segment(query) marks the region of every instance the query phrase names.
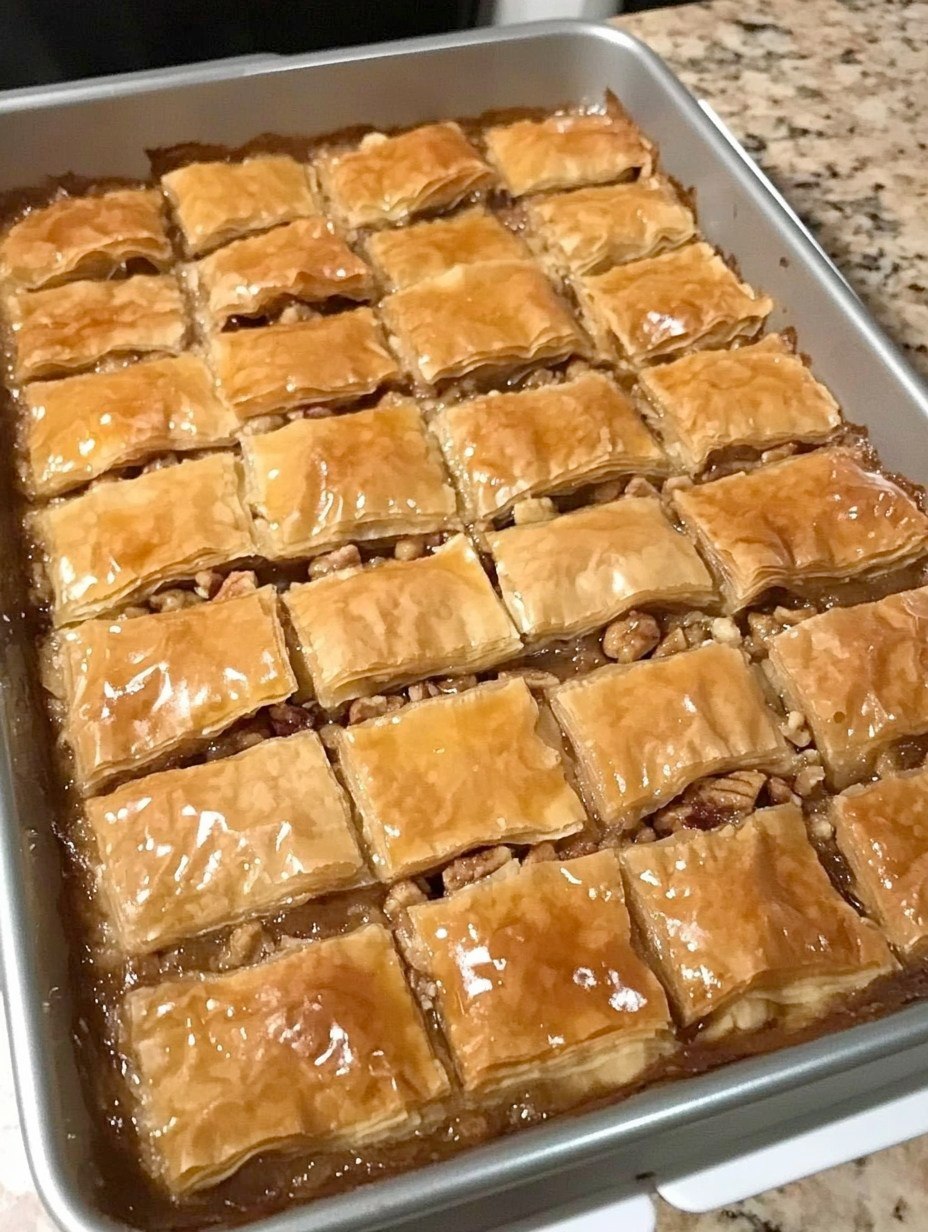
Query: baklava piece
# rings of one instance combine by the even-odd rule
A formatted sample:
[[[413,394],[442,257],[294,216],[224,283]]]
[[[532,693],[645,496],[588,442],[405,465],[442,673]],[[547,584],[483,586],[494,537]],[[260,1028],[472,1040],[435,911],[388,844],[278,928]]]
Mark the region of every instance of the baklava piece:
[[[223,975],[196,976],[129,992],[123,1007],[124,1043],[137,1077],[140,1128],[149,1168],[172,1192],[183,1193],[216,1184],[258,1153],[296,1148],[316,1152],[403,1138],[414,1132],[448,1089],[448,1079],[432,1048],[387,930],[373,923],[347,935],[296,945],[273,959]]]
[[[789,706],[806,717],[822,755],[830,784],[839,790],[870,774],[878,754],[898,740],[928,733],[928,587],[894,594],[874,602],[847,608],[835,608],[806,620],[772,639],[769,664]]]
[[[625,497],[610,503],[581,508],[547,521],[511,527],[485,536],[495,564],[501,595],[518,629],[529,642],[587,633],[634,607],[708,606],[717,601],[713,580],[689,539],[669,522],[658,499]]]
[[[691,211],[679,200],[668,182],[657,177],[626,184],[585,188],[541,198],[530,203],[527,208],[529,222],[542,242],[553,265],[560,271],[581,275],[597,273],[616,265],[653,256],[687,242],[695,236],[695,221]]]
[[[232,317],[265,317],[294,301],[319,303],[338,298],[363,301],[373,297],[372,271],[337,232],[330,221],[314,215],[273,229],[267,233],[237,240],[192,264],[188,272],[211,329],[221,329]]]
[[[139,275],[121,281],[79,281],[52,288],[13,295],[7,303],[15,353],[15,375],[19,381],[64,374],[92,367],[107,357],[122,357],[155,352],[176,353],[182,349],[188,332],[184,300],[175,278],[165,275]]]
[[[649,953],[683,1025],[702,1024],[709,1038],[756,1029],[773,1020],[790,1029],[804,1026],[825,1014],[837,1001],[863,989],[897,965],[876,926],[860,917],[836,892],[810,844],[800,809],[790,805],[757,811],[744,821],[707,832],[686,830],[654,844],[629,846],[622,854],[629,906],[645,939]]]
[[[879,473],[867,470],[850,449],[832,447],[673,493],[676,507],[718,574],[728,611],[739,611],[773,588],[792,590],[887,572],[916,561],[928,553],[928,519],[898,486]]]
[[[287,657],[275,590],[269,586],[240,597],[116,622],[100,619],[55,634],[51,643],[65,711],[64,736],[73,751],[77,783],[87,795],[126,774],[137,774],[169,756],[195,750],[213,736],[264,707],[286,700],[298,687]]]
[[[365,869],[351,823],[348,804],[316,734],[307,730],[284,739],[269,739],[234,756],[138,779],[107,796],[88,801],[85,809],[99,849],[101,884],[105,906],[124,952],[145,954],[198,934],[355,884]]]
[[[717,347],[756,333],[773,307],[773,301],[741,282],[709,244],[699,242],[653,257],[616,267],[606,273],[580,278],[577,285],[591,331],[603,355],[641,365],[693,348]]]
[[[323,706],[330,709],[348,700],[419,680],[434,674],[457,675],[481,671],[518,653],[521,644],[472,547],[463,535],[457,535],[431,554],[413,561],[390,561],[371,566],[346,569],[291,588],[285,596],[307,675],[311,678],[316,697]]]
[[[494,261],[454,267],[444,274],[423,281],[387,297],[382,304],[383,317],[408,371],[422,384],[433,385],[472,374],[514,374],[543,363],[555,363],[589,349],[569,312],[539,268],[528,261]]]
[[[250,520],[241,497],[241,465],[232,453],[217,453],[118,482],[98,484],[79,496],[50,504],[35,515],[32,524],[45,561],[45,569],[53,595],[53,617],[56,624],[65,624],[105,613],[152,593],[165,583],[192,578],[199,571],[234,563],[255,553]]]
[[[524,259],[527,254],[522,242],[494,216],[484,210],[465,210],[453,216],[398,229],[376,232],[368,242],[368,253],[394,291],[446,272],[455,266],[494,260]]]
[[[342,403],[370,395],[399,376],[397,366],[386,345],[374,313],[366,307],[351,311],[304,321],[217,334],[212,343],[213,363],[222,391],[241,419],[290,409],[310,403]]]
[[[700,352],[641,372],[640,379],[670,457],[692,475],[699,473],[713,458],[727,450],[765,451],[790,442],[817,444],[826,440],[842,424],[839,407],[827,389],[819,383],[782,335],[768,335],[756,343],[729,350]]]
[[[626,828],[663,805],[700,778],[741,769],[760,769],[779,773],[789,769],[793,759],[772,710],[767,706],[759,679],[739,650],[715,642],[673,656],[625,665],[610,665],[558,687],[551,695],[554,712],[574,748],[587,794],[605,825]]]
[[[408,706],[397,713],[339,730],[339,757],[346,782],[360,814],[364,834],[378,877],[387,881],[435,869],[470,849],[502,843],[531,844],[563,838],[581,829],[586,818],[581,804],[568,784],[557,750],[539,734],[540,711],[523,679],[486,683],[460,694],[432,698]]]
[[[161,271],[172,263],[172,248],[165,230],[160,193],[150,189],[121,189],[96,196],[60,198],[43,208],[34,209],[8,230],[0,246],[0,268],[4,277],[26,289],[34,290],[74,279],[108,278],[134,262]]]
[[[188,451],[232,443],[239,424],[236,416],[217,394],[210,371],[199,357],[187,353],[172,357],[139,362],[120,369],[30,384],[21,392],[28,416],[22,433],[28,468],[27,486],[35,496],[54,496],[117,468],[132,466],[165,451]]]
[[[287,155],[263,155],[236,163],[224,162],[194,163],[179,168],[162,177],[162,184],[172,204],[190,255],[199,255],[231,240],[303,217],[319,214],[308,169]]]
[[[488,129],[484,136],[490,160],[498,170],[510,195],[516,198],[528,194],[624,180],[651,171],[653,148],[633,123],[625,116],[609,113],[554,115],[541,120],[525,120]]]
[[[423,971],[436,985],[439,1014],[459,1077],[466,1091],[491,1097],[514,1088],[556,1093],[560,1098],[575,1101],[632,1083],[674,1047],[673,1029],[663,988],[632,947],[618,859],[614,851],[604,850],[577,860],[505,865],[500,872],[444,898],[410,907],[409,914]]]
[[[497,393],[446,407],[431,422],[468,513],[475,520],[503,517],[519,498],[572,490],[585,485],[630,474],[661,475],[668,471],[667,459],[624,393],[602,373],[591,371],[559,384],[512,393]]]
[[[854,878],[854,891],[868,912],[876,919],[892,944],[908,957],[921,952],[928,937],[928,771],[924,768],[913,773],[902,774],[850,789],[833,800],[832,814],[838,846],[846,859]]]
[[[412,400],[398,400],[347,415],[299,420],[273,432],[246,437],[243,444],[248,481],[248,498],[256,517],[256,534],[262,554],[275,559],[314,555],[342,543],[431,533],[448,527],[456,520],[456,498],[444,475],[438,449],[426,431],[420,411]]]
[[[367,134],[356,149],[322,156],[318,164],[320,179],[334,211],[346,226],[356,228],[401,223],[418,214],[454,205],[470,194],[486,189],[493,181],[492,172],[455,122],[428,125],[391,137],[376,132]]]

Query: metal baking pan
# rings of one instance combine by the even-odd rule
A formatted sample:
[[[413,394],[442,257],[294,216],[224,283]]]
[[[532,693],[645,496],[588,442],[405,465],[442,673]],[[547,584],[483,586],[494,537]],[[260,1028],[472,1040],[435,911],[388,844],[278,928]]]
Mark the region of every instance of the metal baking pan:
[[[662,150],[664,164],[676,178],[696,189],[701,226],[709,239],[737,258],[744,276],[777,300],[770,328],[795,327],[803,350],[854,421],[868,423],[887,464],[928,482],[928,392],[805,230],[747,157],[651,51],[625,32],[586,23],[545,23],[293,58],[235,61],[0,95],[0,190],[71,171],[86,176],[147,174],[146,149],[190,140],[236,145],[262,132],[322,133],[358,123],[394,126],[515,106],[555,106],[569,101],[596,100],[611,88]],[[643,1177],[695,1169],[795,1126],[815,1123],[893,1095],[927,1070],[928,1002],[865,1025],[634,1096],[605,1109],[555,1121],[408,1174],[249,1224],[250,1232],[342,1232],[407,1223],[423,1229],[428,1215],[455,1229],[487,1228],[596,1188],[606,1174],[614,1185],[640,1188]],[[23,1127],[37,1186],[54,1218],[68,1232],[113,1232],[121,1226],[102,1212],[73,1047],[65,930],[57,911],[60,871],[27,672],[28,623],[8,599],[0,632],[3,660],[0,682],[0,934],[8,1017]],[[11,492],[0,490],[0,519],[11,517]]]

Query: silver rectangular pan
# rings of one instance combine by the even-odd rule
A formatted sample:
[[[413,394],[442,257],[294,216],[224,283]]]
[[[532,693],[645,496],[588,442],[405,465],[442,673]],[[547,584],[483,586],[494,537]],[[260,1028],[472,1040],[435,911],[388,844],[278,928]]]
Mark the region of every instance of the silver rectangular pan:
[[[190,140],[235,145],[265,131],[311,135],[360,123],[395,126],[513,106],[546,106],[597,98],[611,88],[662,149],[664,164],[681,181],[696,188],[701,225],[709,239],[736,257],[746,278],[778,301],[771,327],[794,326],[818,376],[832,388],[851,420],[868,423],[887,464],[928,482],[928,392],[792,213],[746,156],[648,48],[617,29],[577,23],[546,23],[285,59],[235,61],[64,86],[16,91],[0,97],[0,190],[34,183],[49,174],[142,175],[148,172],[144,149]],[[928,1069],[928,1006],[925,1002],[866,1025],[635,1096],[610,1108],[562,1119],[403,1176],[253,1223],[250,1232],[343,1232],[405,1224],[460,1229],[489,1228],[604,1184],[641,1186],[647,1177],[698,1168],[751,1145],[897,1094]],[[112,1232],[122,1226],[104,1213],[93,1159],[91,1122],[81,1099],[74,1053],[64,928],[58,914],[59,858],[51,830],[47,779],[26,667],[28,622],[7,597],[0,632],[0,930],[7,1008],[22,1120],[38,1189],[56,1220],[68,1232]],[[0,488],[0,536],[11,533],[12,492]]]

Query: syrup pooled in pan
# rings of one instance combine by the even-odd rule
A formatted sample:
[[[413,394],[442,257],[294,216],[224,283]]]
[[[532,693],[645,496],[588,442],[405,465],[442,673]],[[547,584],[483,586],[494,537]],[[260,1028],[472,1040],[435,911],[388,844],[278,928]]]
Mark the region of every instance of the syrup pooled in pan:
[[[928,711],[917,688],[899,705],[894,678],[926,679],[924,494],[888,476],[783,335],[750,343],[771,305],[694,235],[691,213],[638,130],[609,103],[602,112],[500,115],[398,135],[345,133],[312,142],[265,137],[238,151],[191,146],[154,154],[168,196],[152,215],[158,186],[65,184],[57,197],[62,218],[104,217],[79,201],[128,194],[148,209],[96,239],[85,223],[55,232],[62,259],[7,248],[11,449],[31,507],[10,496],[7,515],[25,520],[28,585],[5,579],[49,696],[50,810],[61,843],[76,1006],[75,1044],[98,1139],[99,1205],[129,1223],[161,1231],[237,1223],[443,1158],[498,1135],[887,1012],[927,992],[920,958],[927,920],[907,898],[893,932],[892,903],[876,902],[863,832],[832,824],[833,784],[921,765]],[[710,482],[757,484],[756,471],[787,476],[829,457],[825,444],[881,494],[867,526],[858,515],[860,487],[837,474],[811,543],[771,518],[766,545],[727,535],[700,510]],[[862,628],[852,658],[877,664],[846,704],[875,729],[850,773],[835,723],[855,742],[854,714],[818,714],[792,645],[827,635],[830,620]],[[195,499],[164,530],[128,514],[134,492],[184,505],[186,483],[217,468],[237,489],[200,516]],[[573,528],[649,518],[661,533],[601,545]],[[109,299],[116,316],[69,334],[63,306]],[[169,309],[136,326],[135,288],[158,290]],[[613,202],[629,234],[579,234]],[[30,194],[9,207],[43,241],[40,201]],[[702,937],[680,962],[666,938],[683,926]],[[693,966],[714,992],[704,1005],[680,974]],[[711,389],[747,380],[751,398],[712,398]],[[673,899],[682,887],[700,908],[688,923]],[[744,891],[736,906],[716,893],[730,875]],[[17,722],[41,713],[37,679]],[[686,574],[675,593],[664,568],[671,557]],[[900,947],[894,959],[865,907]],[[776,569],[757,554],[778,536]],[[877,606],[873,620],[831,608]],[[915,823],[906,852],[926,854]]]

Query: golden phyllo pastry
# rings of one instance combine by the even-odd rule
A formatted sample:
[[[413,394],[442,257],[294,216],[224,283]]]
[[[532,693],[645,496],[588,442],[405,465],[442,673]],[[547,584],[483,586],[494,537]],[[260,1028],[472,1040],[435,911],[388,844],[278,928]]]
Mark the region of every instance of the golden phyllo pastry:
[[[514,197],[589,184],[607,183],[630,178],[640,172],[648,173],[652,164],[653,148],[631,121],[622,115],[606,113],[552,115],[541,120],[525,120],[490,128],[484,135],[490,159],[499,172],[508,191]]]
[[[685,830],[657,843],[628,846],[621,856],[630,907],[644,937],[650,955],[684,1025],[705,1021],[710,1036],[758,1028],[773,1018],[788,1027],[800,1027],[824,1014],[837,999],[862,989],[896,965],[878,928],[858,915],[836,892],[809,841],[801,812],[793,804],[758,811],[743,822],[707,832]]]
[[[617,854],[610,849],[578,859],[519,865],[512,861],[496,873],[443,899],[412,906],[408,911],[415,937],[414,960],[437,987],[438,1012],[464,1089],[485,1094],[526,1087],[574,1101],[631,1083],[674,1046],[673,1030],[663,989],[632,947]]]
[[[563,383],[512,393],[495,393],[443,408],[431,422],[470,517],[476,520],[503,516],[519,498],[565,491],[626,474],[665,474],[668,464],[662,450],[646,428],[626,395],[607,376],[591,370]]]
[[[384,320],[407,370],[421,383],[434,384],[475,373],[516,373],[541,363],[556,362],[584,352],[587,345],[567,309],[538,267],[527,261],[493,261],[459,266],[387,297],[382,306]]]
[[[427,433],[419,410],[412,400],[396,400],[368,410],[318,419],[300,419],[274,432],[245,437],[243,445],[248,482],[248,498],[256,516],[256,535],[262,555],[273,558],[315,555],[341,543],[430,533],[445,528],[456,520],[456,498],[444,475],[438,449]]]
[[[401,222],[417,214],[453,205],[470,194],[488,187],[493,179],[492,173],[456,123],[446,122],[428,125],[391,137],[376,132],[366,135],[355,150],[323,156],[318,165],[323,187],[336,214],[348,227],[366,227]]]
[[[231,443],[238,426],[237,418],[218,396],[209,370],[200,358],[187,354],[139,362],[119,369],[30,384],[21,392],[28,414],[22,433],[28,466],[27,485],[36,496],[53,496],[117,468],[135,465],[158,453],[197,450]]]
[[[320,703],[326,708],[436,674],[457,675],[481,671],[516,654],[522,645],[472,547],[463,535],[457,535],[431,554],[413,561],[390,561],[369,567],[346,569],[289,589],[285,597],[305,669]]]
[[[232,757],[148,776],[86,803],[86,813],[98,845],[102,894],[121,947],[130,954],[148,953],[195,935],[356,883],[364,869],[346,801],[316,733],[305,730],[285,739],[268,739]]]
[[[420,1125],[429,1105],[447,1093],[449,1080],[434,1054],[387,929],[373,923],[347,935],[298,945],[263,963],[220,975],[196,976],[130,992],[123,1006],[124,1041],[137,1073],[140,1127],[151,1170],[173,1191],[184,1192],[215,1184],[260,1152],[298,1148],[313,1151],[406,1137]]]
[[[90,197],[62,197],[42,208],[34,209],[9,229],[0,244],[0,267],[4,276],[25,289],[36,289],[73,279],[105,278],[135,262],[161,271],[172,263],[172,248],[165,229],[160,192],[151,189],[121,189]]]
[[[634,607],[686,605],[700,607],[713,603],[715,596],[713,580],[689,539],[668,521],[659,498],[627,497],[613,502],[582,508],[542,522],[516,526],[488,534],[487,543],[492,554],[503,599],[518,629],[529,641],[587,633]]]
[[[52,590],[54,623],[64,624],[102,614],[150,594],[165,583],[193,578],[199,571],[225,565],[255,554],[251,523],[241,498],[241,465],[232,453],[221,453],[150,472],[131,480],[98,484],[82,495],[49,505],[35,516],[34,525]]]
[[[680,201],[667,181],[656,177],[625,184],[591,187],[540,198],[528,205],[528,218],[556,268],[576,274],[596,273],[615,265],[652,256],[690,240],[695,235],[695,220],[689,208]]]
[[[164,275],[140,275],[123,280],[109,281],[79,281],[52,288],[16,294],[9,299],[8,310],[13,336],[16,378],[21,381],[68,373],[92,367],[104,359],[155,352],[176,353],[182,349],[188,332],[184,300],[175,278]]]
[[[516,235],[491,214],[482,209],[472,209],[451,216],[402,228],[382,230],[373,235],[368,242],[368,252],[393,289],[401,289],[423,280],[443,273],[457,265],[493,260],[521,259],[527,255],[524,245]]]
[[[584,277],[578,281],[578,291],[585,308],[587,323],[604,355],[629,361],[636,366],[689,349],[724,345],[740,337],[755,335],[773,306],[773,301],[741,282],[709,244],[700,241],[660,255],[613,268],[606,273]]]
[[[558,752],[541,734],[539,708],[522,678],[488,683],[460,694],[436,697],[409,705],[397,713],[338,730],[339,757],[346,781],[360,813],[365,838],[378,876],[387,881],[434,869],[471,848],[507,842],[525,844],[562,838],[581,829],[586,819],[581,803],[568,785]]]
[[[788,458],[781,462],[674,493],[675,506],[719,575],[727,609],[736,612],[774,588],[796,590],[818,583],[836,583],[863,575],[871,576],[913,562],[928,553],[928,519],[898,486],[879,473],[866,469],[851,449],[833,448]]]
[[[852,871],[855,895],[880,925],[894,946],[906,953],[920,951],[928,937],[928,771],[924,767],[918,771],[896,775],[875,783],[850,788],[832,802],[832,814],[838,846]]]
[[[725,450],[767,450],[789,442],[817,444],[827,439],[842,422],[839,407],[827,389],[819,383],[781,334],[763,337],[759,342],[730,350],[700,352],[643,371],[639,378],[670,456],[691,474],[697,474],[714,456]]]
[[[213,736],[265,706],[286,700],[297,686],[288,660],[275,590],[269,586],[239,597],[121,621],[93,620],[54,635],[52,645],[60,690],[65,707],[64,735],[73,752],[77,782],[87,794],[128,773],[136,774],[170,755],[195,750]]]
[[[307,168],[286,155],[263,155],[236,162],[191,163],[162,176],[162,184],[170,200],[190,254],[199,255],[230,240],[319,212]]]
[[[373,296],[372,271],[336,231],[332,223],[320,216],[312,216],[275,228],[263,234],[240,239],[200,259],[190,267],[190,276],[211,326],[220,329],[232,316],[252,317],[270,314],[292,301],[317,303],[336,298],[367,300]]]
[[[395,361],[387,348],[378,323],[370,308],[360,309],[298,322],[217,334],[212,343],[212,359],[221,389],[241,419],[310,404],[344,403],[373,393],[399,376]]]
[[[869,774],[880,751],[900,739],[928,733],[928,587],[887,596],[877,601],[848,608],[835,608],[810,618],[776,636],[771,643],[770,664],[789,705],[804,715],[811,727],[826,768],[830,785],[840,789]]]
[[[664,658],[623,665],[610,665],[558,687],[552,694],[553,710],[572,743],[589,797],[605,825],[627,827],[665,804],[699,778],[740,769],[762,769],[779,772],[789,768],[792,758],[772,710],[767,706],[758,676],[737,648],[709,642],[697,648]]]

